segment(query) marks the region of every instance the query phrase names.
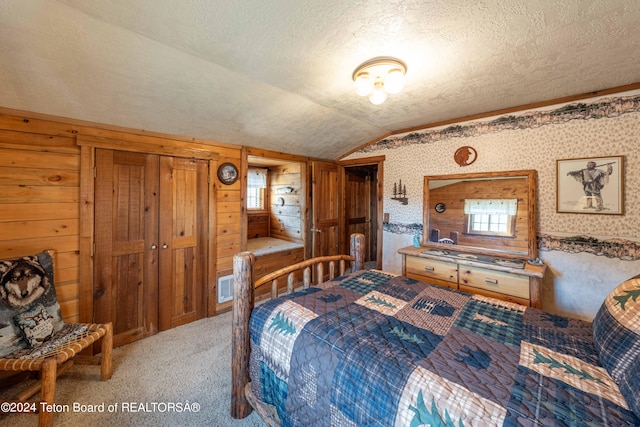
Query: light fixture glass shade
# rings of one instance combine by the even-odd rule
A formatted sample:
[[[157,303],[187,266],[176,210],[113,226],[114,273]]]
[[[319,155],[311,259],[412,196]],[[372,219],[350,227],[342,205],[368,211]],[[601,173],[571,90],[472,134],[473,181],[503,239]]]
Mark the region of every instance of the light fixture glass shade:
[[[395,94],[401,91],[404,86],[407,67],[402,61],[389,57],[380,57],[369,60],[357,67],[352,76],[355,86],[356,93],[361,96],[368,96],[371,103],[378,105],[384,102],[387,98],[388,94]]]
[[[355,80],[355,85],[356,93],[361,96],[367,96],[372,92],[373,88],[373,81],[368,73],[360,73]]]
[[[384,88],[383,82],[376,82],[373,90],[369,96],[369,99],[372,104],[377,105],[382,104],[386,100],[388,95]]]
[[[384,89],[387,93],[391,94],[395,94],[400,92],[404,88],[405,82],[405,76],[403,72],[399,69],[391,69],[384,79]]]

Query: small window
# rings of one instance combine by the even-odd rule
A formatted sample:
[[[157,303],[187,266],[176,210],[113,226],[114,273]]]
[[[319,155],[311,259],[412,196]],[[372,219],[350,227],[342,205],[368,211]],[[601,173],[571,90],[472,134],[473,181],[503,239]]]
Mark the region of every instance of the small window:
[[[466,229],[468,234],[503,236],[507,236],[511,237],[515,236],[515,222],[517,211],[517,199],[466,199],[464,209],[467,225]]]
[[[247,210],[265,210],[265,198],[267,182],[267,176],[268,170],[261,168],[248,168],[247,189]]]

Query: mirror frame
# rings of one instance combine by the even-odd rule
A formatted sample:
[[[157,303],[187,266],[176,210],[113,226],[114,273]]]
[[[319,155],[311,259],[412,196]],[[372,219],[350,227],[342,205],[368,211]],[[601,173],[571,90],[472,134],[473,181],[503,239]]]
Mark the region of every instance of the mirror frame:
[[[455,245],[456,251],[494,255],[507,258],[522,258],[534,259],[538,257],[537,233],[537,196],[536,192],[537,184],[537,176],[535,170],[516,170],[514,171],[488,172],[482,173],[470,173],[424,176],[423,199],[423,231],[421,245],[425,247],[432,247],[451,250],[452,246],[449,244],[438,243],[429,241],[430,228],[429,189],[429,185],[430,181],[440,180],[467,179],[484,179],[513,177],[522,177],[527,179],[527,193],[529,208],[527,221],[528,253],[517,252],[488,248],[460,245]]]

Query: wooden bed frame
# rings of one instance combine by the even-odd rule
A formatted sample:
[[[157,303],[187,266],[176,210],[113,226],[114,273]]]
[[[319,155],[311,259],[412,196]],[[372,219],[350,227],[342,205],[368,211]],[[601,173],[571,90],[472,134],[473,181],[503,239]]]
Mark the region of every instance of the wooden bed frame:
[[[350,255],[340,255],[317,257],[288,266],[265,275],[254,281],[255,256],[250,252],[242,252],[234,255],[234,295],[232,309],[232,377],[231,416],[236,419],[247,417],[254,408],[269,426],[279,425],[279,421],[273,410],[256,399],[251,392],[249,373],[250,339],[249,334],[249,318],[255,302],[255,295],[258,288],[271,286],[271,298],[277,298],[279,287],[279,280],[286,276],[287,288],[285,294],[291,293],[302,285],[303,290],[312,285],[312,272],[314,270],[317,284],[324,282],[327,275],[330,280],[345,273],[347,260],[351,263],[351,271],[364,270],[364,234],[352,234],[350,240]],[[302,270],[302,282],[295,275]],[[325,263],[328,267],[328,274],[325,270]]]

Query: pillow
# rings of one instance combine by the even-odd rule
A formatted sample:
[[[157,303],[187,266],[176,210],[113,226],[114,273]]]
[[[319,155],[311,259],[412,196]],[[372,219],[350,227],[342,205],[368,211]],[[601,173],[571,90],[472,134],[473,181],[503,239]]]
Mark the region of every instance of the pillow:
[[[28,345],[33,348],[38,346],[52,337],[54,333],[54,320],[41,303],[36,305],[15,315],[14,320],[21,332]]]
[[[633,377],[638,375],[637,369],[640,356],[640,275],[621,283],[607,295],[593,322],[593,338],[600,362],[607,370],[612,378],[620,387],[623,395],[631,406],[636,405],[631,409],[640,417],[640,412],[636,396],[640,395],[640,381]]]
[[[630,364],[628,369],[618,382],[619,389],[621,393],[625,398],[630,409],[632,411],[640,418],[640,357],[636,357],[635,361]]]
[[[28,312],[27,316],[36,315],[31,310],[40,305],[44,308],[47,314],[42,316],[52,319],[54,333],[59,331],[64,327],[54,286],[54,264],[52,251],[44,251],[34,255],[2,260],[0,260],[0,334],[3,338],[0,348],[0,357],[26,347],[29,343],[23,338],[24,334],[17,322],[21,315]]]

